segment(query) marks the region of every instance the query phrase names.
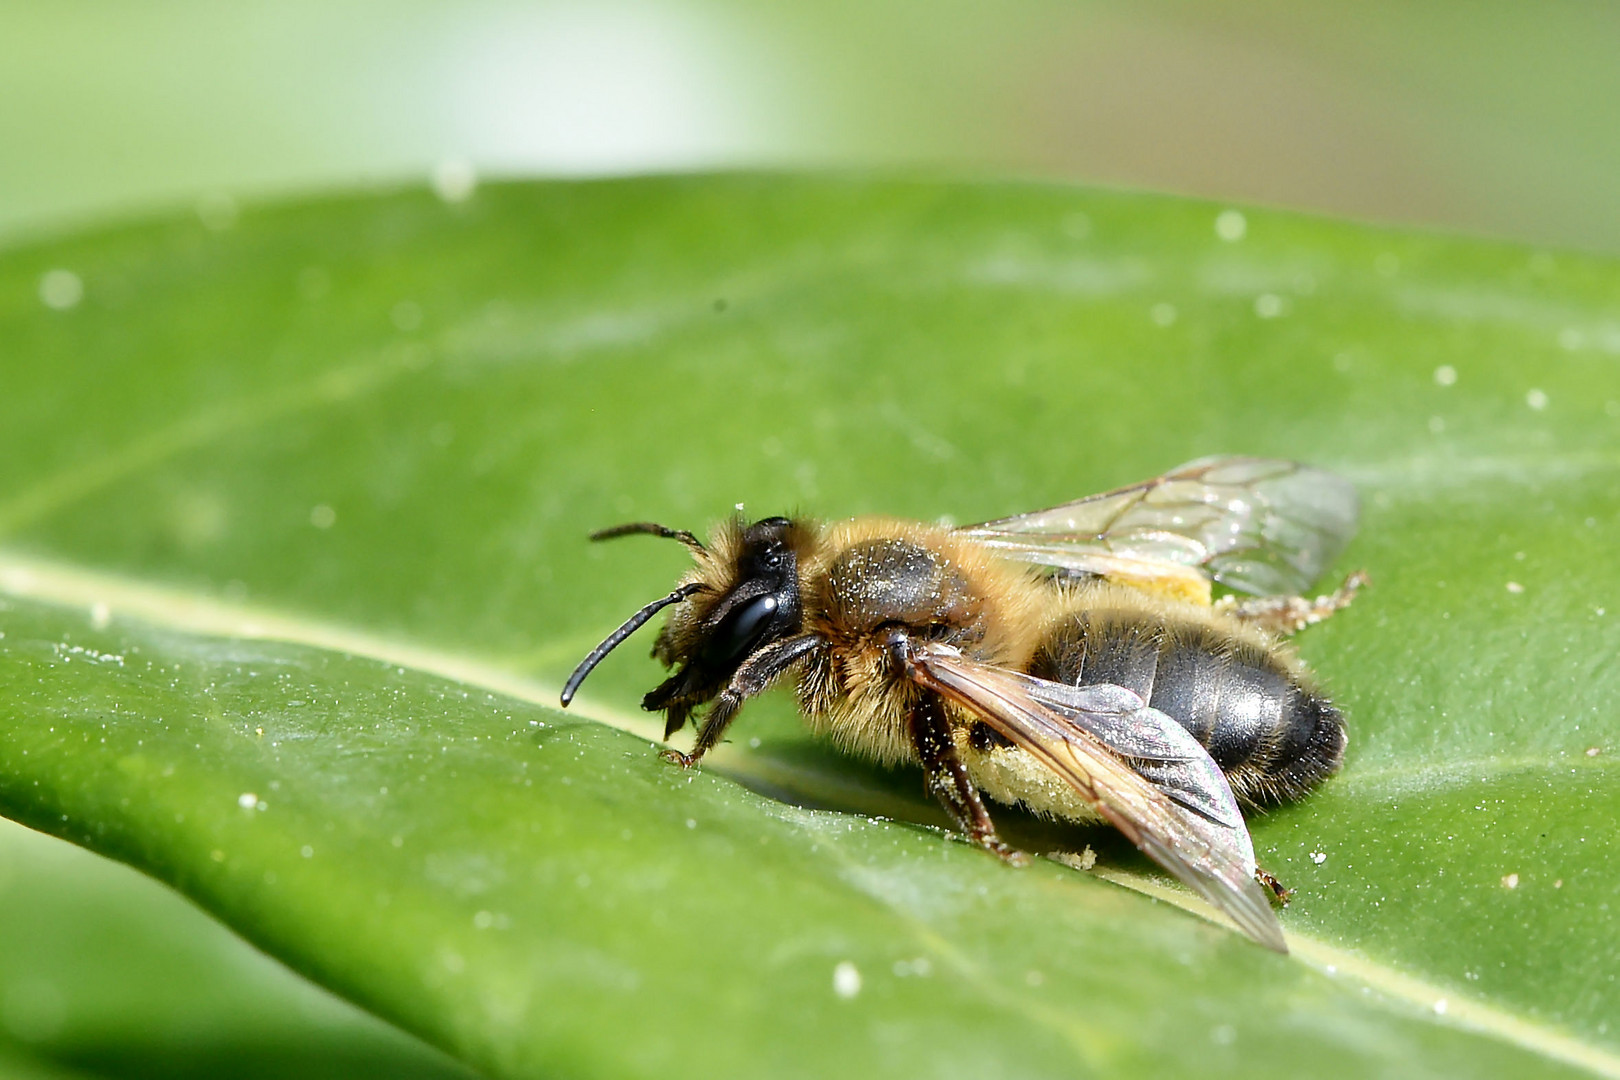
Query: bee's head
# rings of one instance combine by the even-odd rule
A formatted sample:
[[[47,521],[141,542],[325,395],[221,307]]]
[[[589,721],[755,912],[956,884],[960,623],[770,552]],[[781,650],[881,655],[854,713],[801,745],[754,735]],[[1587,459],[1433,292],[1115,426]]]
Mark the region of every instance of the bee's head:
[[[738,517],[720,525],[707,548],[690,533],[641,522],[592,534],[595,540],[642,531],[680,540],[692,550],[697,563],[673,592],[641,609],[586,657],[567,682],[562,698],[565,706],[586,676],[603,657],[661,609],[674,604],[674,610],[653,646],[653,655],[675,672],[643,698],[644,709],[666,712],[666,738],[682,727],[693,709],[716,696],[748,657],[768,644],[798,632],[801,623],[800,560],[813,547],[817,526],[802,520],[771,516],[747,525]]]

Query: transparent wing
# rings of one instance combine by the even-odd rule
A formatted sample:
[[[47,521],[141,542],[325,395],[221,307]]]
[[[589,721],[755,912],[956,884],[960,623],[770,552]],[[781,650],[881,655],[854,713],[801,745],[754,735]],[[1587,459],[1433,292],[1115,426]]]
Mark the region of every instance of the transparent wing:
[[[1269,900],[1255,880],[1256,865],[1250,838],[1227,780],[1201,745],[1173,719],[1149,707],[1134,692],[1112,685],[1069,687],[971,661],[946,645],[915,643],[907,667],[911,679],[955,701],[1058,775],[1148,856],[1225,913],[1252,939],[1280,953],[1288,950]]]
[[[1193,461],[1153,480],[1040,511],[958,529],[1015,559],[1111,577],[1171,580],[1201,573],[1230,588],[1258,595],[1293,595],[1309,587],[1354,535],[1359,501],[1351,483],[1331,473],[1295,462],[1224,456]]]

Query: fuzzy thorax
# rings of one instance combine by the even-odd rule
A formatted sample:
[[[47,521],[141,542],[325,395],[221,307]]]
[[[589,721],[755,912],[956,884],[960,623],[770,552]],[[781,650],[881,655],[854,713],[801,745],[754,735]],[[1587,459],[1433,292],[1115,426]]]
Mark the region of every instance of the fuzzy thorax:
[[[830,645],[808,661],[799,679],[799,700],[810,727],[849,752],[886,764],[916,760],[906,716],[919,690],[896,669],[885,645],[890,629],[901,626],[920,639],[949,643],[979,662],[1017,669],[1025,667],[1037,646],[1044,586],[1032,570],[1006,561],[940,527],[884,518],[861,518],[830,525],[814,559],[802,565],[805,630],[822,636]]]

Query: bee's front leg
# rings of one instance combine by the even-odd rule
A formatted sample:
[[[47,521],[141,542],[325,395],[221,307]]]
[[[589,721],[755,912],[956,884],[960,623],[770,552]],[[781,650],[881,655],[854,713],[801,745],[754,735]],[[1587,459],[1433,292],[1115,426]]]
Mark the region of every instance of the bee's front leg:
[[[971,840],[1011,865],[1026,866],[1031,861],[1028,855],[1011,847],[999,839],[979,793],[958,756],[940,695],[932,691],[923,691],[911,707],[908,719],[913,744],[925,772],[927,790],[937,798]]]
[[[762,692],[778,677],[811,652],[826,645],[825,640],[816,634],[803,634],[777,641],[753,653],[735,671],[725,690],[716,699],[701,725],[691,754],[668,748],[660,753],[664,759],[687,768],[692,767],[719,742],[726,729],[746,700]],[[666,728],[666,739],[683,726],[688,709],[678,712],[672,709]],[[677,715],[681,723],[674,722]]]

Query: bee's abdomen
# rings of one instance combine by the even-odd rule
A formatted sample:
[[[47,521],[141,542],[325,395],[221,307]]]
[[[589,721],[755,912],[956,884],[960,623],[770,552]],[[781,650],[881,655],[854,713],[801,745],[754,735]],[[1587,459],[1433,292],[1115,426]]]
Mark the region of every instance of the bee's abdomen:
[[[1264,805],[1299,797],[1339,767],[1346,740],[1341,714],[1304,681],[1291,665],[1259,645],[1199,623],[1177,624],[1087,612],[1051,636],[1036,656],[1030,672],[1040,678],[1076,685],[1111,683],[1131,689],[1194,735],[1228,776],[1237,797],[1246,803]]]

